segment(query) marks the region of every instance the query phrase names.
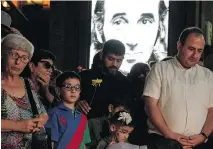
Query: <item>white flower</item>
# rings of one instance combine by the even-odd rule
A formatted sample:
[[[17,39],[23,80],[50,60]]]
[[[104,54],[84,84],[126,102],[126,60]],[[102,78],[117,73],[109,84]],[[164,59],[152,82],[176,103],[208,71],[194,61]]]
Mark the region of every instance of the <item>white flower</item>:
[[[132,119],[129,113],[125,112],[121,112],[119,116],[118,120],[122,120],[124,122],[128,125],[132,120]]]

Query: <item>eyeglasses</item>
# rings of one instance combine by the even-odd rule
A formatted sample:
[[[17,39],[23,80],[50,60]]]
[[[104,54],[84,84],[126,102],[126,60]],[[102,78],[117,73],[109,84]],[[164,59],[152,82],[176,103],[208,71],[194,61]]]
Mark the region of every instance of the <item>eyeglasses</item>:
[[[14,59],[18,60],[20,58],[23,63],[26,64],[30,61],[29,56],[23,55],[24,56],[20,56],[17,52],[10,52],[8,53],[9,57],[12,57],[10,58]]]
[[[44,61],[38,61],[42,63],[45,68],[46,69],[50,69],[50,67],[53,71],[54,70],[54,66],[49,63],[50,62]]]
[[[65,88],[69,91],[74,91],[74,90],[78,92],[79,91],[81,90],[80,85],[75,85],[67,84],[63,84],[65,85],[60,86]]]

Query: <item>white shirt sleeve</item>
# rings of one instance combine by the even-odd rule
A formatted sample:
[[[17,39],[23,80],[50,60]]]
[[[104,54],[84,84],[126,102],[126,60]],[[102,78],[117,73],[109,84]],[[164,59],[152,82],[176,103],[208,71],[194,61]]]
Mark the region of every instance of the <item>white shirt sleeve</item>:
[[[152,68],[146,79],[143,95],[146,96],[148,96],[156,99],[159,100],[161,93],[162,79],[162,75],[161,71],[162,67],[161,61],[160,63],[156,63]]]
[[[213,72],[210,77],[209,86],[210,92],[209,103],[209,107],[207,108],[213,107]]]

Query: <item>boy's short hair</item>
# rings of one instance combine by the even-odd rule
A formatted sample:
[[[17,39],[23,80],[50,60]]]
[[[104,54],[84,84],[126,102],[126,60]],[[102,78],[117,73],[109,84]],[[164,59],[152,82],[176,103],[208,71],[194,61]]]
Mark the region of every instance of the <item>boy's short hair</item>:
[[[52,52],[42,49],[38,50],[35,50],[35,51],[31,60],[31,62],[37,66],[38,62],[43,59],[50,59],[54,62],[56,59],[56,57]]]
[[[81,78],[76,72],[72,71],[66,71],[64,72],[57,77],[56,80],[56,86],[59,87],[60,87],[64,84],[65,80],[67,80],[69,78],[74,79],[78,79],[81,83]]]
[[[131,113],[124,110],[123,110],[116,112],[109,120],[110,124],[112,124],[126,126],[134,127],[133,120],[131,120],[131,122],[127,124],[126,122],[123,122],[122,118],[120,121],[119,118],[120,118],[122,113],[124,112],[129,114],[131,117],[132,119],[132,115],[130,114]]]

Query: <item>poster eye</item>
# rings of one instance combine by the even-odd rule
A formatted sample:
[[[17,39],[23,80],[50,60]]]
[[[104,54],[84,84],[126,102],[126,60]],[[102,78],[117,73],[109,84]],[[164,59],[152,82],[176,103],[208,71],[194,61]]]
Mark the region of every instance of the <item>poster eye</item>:
[[[163,3],[161,0],[153,1],[150,4],[145,1],[129,0],[106,0],[102,1],[92,0],[93,11],[92,22],[91,26],[93,26],[91,34],[90,59],[90,66],[99,66],[99,64],[93,64],[95,54],[102,50],[105,42],[111,39],[115,39],[121,41],[125,47],[125,52],[123,60],[117,62],[121,64],[119,69],[123,74],[128,74],[133,66],[138,63],[144,63],[148,64],[152,61],[157,62],[166,57],[168,52],[168,30],[169,0],[163,0]],[[106,62],[101,62],[101,65]],[[100,60],[95,62],[100,62],[101,58]]]

